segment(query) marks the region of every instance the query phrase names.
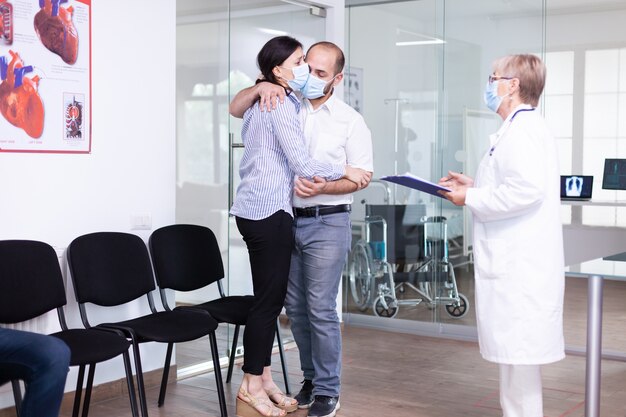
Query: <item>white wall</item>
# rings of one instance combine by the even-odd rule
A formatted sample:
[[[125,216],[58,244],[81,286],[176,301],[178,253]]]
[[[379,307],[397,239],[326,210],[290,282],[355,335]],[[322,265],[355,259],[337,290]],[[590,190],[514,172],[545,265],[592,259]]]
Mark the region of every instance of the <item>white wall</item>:
[[[0,239],[32,239],[45,241],[58,248],[66,248],[73,239],[82,234],[98,231],[137,232],[145,240],[151,231],[131,231],[130,217],[134,214],[151,214],[153,229],[174,222],[175,158],[175,2],[168,0],[92,0],[92,153],[88,155],[22,154],[0,153],[1,202],[0,209]],[[164,345],[147,344],[142,347],[143,370],[148,371],[162,367],[165,353]],[[113,359],[107,364],[99,365],[95,378],[96,384],[125,377],[121,359]],[[70,304],[66,310],[70,327],[81,326],[78,312],[71,293]],[[147,312],[145,298],[129,306],[123,313],[132,314]],[[0,408],[14,403],[6,390],[0,397]],[[67,390],[74,390],[76,371],[72,370],[68,378]],[[109,313],[95,311],[94,322],[110,319]]]

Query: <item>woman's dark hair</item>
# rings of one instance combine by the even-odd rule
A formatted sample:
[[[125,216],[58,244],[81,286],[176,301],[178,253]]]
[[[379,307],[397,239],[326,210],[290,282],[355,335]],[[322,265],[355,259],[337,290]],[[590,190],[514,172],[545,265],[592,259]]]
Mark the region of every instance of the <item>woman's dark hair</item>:
[[[289,36],[278,36],[268,41],[262,48],[258,54],[257,59],[257,64],[265,80],[275,84],[280,84],[273,72],[274,67],[279,66],[288,58],[293,54],[296,49],[302,48],[302,44],[297,40]]]

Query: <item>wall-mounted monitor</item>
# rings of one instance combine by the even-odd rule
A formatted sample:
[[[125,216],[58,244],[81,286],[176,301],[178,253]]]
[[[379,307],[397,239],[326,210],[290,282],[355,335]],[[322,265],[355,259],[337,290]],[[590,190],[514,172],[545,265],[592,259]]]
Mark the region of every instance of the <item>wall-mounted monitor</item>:
[[[605,159],[602,189],[618,190],[626,190],[626,159]]]

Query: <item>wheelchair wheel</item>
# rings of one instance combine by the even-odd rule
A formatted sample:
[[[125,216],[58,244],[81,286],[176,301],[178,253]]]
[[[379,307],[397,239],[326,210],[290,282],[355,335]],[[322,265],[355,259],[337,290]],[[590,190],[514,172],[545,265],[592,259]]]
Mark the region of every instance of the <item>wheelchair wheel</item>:
[[[399,310],[397,300],[389,295],[381,295],[374,300],[373,306],[374,314],[379,317],[394,318],[397,314]]]
[[[371,263],[372,257],[371,250],[367,242],[359,241],[355,246],[352,251],[350,259],[349,276],[350,288],[353,299],[358,308],[362,311],[366,310],[369,304],[371,297],[371,293],[373,278],[373,269]]]
[[[454,303],[446,305],[446,312],[453,318],[458,319],[464,317],[467,313],[469,309],[469,301],[466,296],[458,292],[459,300],[458,306]]]

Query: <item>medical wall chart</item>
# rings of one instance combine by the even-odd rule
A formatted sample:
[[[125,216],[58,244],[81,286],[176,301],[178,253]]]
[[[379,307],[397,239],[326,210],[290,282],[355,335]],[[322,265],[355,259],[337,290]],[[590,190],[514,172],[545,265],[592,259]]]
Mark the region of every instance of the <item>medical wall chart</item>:
[[[0,0],[0,152],[89,153],[91,149],[91,0]]]

